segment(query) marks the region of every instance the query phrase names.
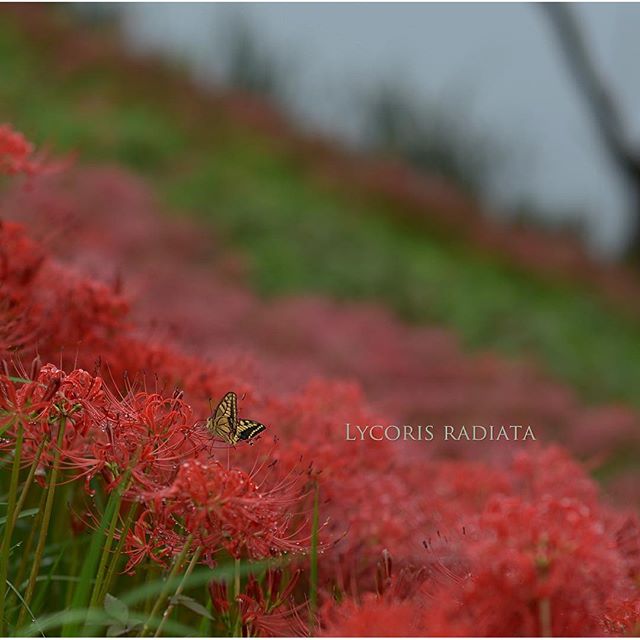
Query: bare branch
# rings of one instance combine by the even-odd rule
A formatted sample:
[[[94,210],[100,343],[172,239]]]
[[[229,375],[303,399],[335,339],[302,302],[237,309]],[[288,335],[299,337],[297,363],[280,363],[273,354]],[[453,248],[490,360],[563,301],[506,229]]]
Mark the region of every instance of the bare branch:
[[[632,228],[629,235],[628,253],[636,259],[640,259],[640,149],[635,149],[623,119],[622,110],[613,92],[598,69],[578,20],[569,4],[544,2],[539,5],[544,11],[549,19],[570,71],[591,113],[596,127],[613,162],[628,183],[633,203],[632,216]]]

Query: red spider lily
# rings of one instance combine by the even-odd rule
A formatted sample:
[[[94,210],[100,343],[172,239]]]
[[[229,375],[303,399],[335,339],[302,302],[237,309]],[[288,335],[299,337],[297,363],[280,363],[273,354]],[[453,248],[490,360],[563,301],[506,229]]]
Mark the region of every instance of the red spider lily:
[[[41,156],[36,155],[34,145],[27,140],[22,134],[14,130],[10,124],[0,124],[0,174],[10,175],[23,174],[29,177],[37,175],[59,171],[69,164],[69,161],[53,163],[47,161]]]
[[[45,260],[45,253],[38,244],[29,239],[22,227],[13,223],[0,222],[0,312],[8,322],[0,330],[0,347],[19,347],[24,352],[28,346],[36,347],[44,358],[58,361],[63,348],[71,348],[77,354],[81,343],[88,355],[83,361],[84,366],[91,366],[101,351],[110,352],[110,342],[118,331],[124,328],[123,317],[128,308],[124,299],[105,285],[82,277],[50,260]],[[15,324],[21,325],[21,331],[29,340],[15,341]]]
[[[608,603],[608,607],[603,620],[603,629],[602,633],[608,635],[616,637],[637,637],[640,633],[640,597],[636,594],[620,600],[613,599]]]
[[[228,595],[228,591],[226,582],[212,581],[208,584],[208,589],[211,601],[216,611],[223,617],[229,613],[231,606]]]
[[[468,563],[469,573],[465,579],[453,582],[439,593],[429,612],[429,623],[437,629],[448,629],[448,633],[463,633],[485,635],[590,635],[602,632],[602,622],[609,598],[629,589],[622,559],[617,553],[603,521],[585,504],[573,499],[547,497],[530,504],[520,498],[496,497],[491,499],[478,522],[478,531],[469,538],[463,552]]]
[[[2,124],[0,127],[0,173],[11,175],[21,173],[32,174],[36,172],[39,165],[32,160],[34,148],[32,144],[28,142],[23,135],[15,131],[7,124]]]
[[[73,461],[92,477],[99,469],[110,483],[117,483],[122,474],[128,471],[131,475],[131,484],[127,494],[137,499],[141,493],[164,487],[173,480],[181,462],[190,458],[205,445],[205,434],[195,427],[190,407],[177,395],[165,399],[159,394],[131,393],[118,400],[113,393],[107,392],[108,404],[94,409],[92,414],[95,424],[99,426],[101,438],[94,440],[86,458]]]
[[[367,594],[359,605],[348,598],[342,605],[326,605],[322,613],[323,623],[322,635],[329,637],[366,637],[374,635],[378,637],[410,637],[427,635],[421,626],[419,611],[414,603],[387,600],[373,594]]]
[[[380,599],[362,595],[359,604],[348,599],[343,606],[326,604],[322,618],[328,635],[361,635],[368,620],[367,635],[533,635],[545,633],[572,635],[596,634],[618,629],[633,630],[638,597],[635,569],[637,558],[636,521],[623,521],[600,503],[594,482],[561,450],[553,448],[518,455],[497,486],[501,493],[485,494],[478,517],[476,502],[483,494],[474,487],[468,463],[438,463],[427,468],[431,482],[423,484],[424,504],[431,499],[436,517],[447,512],[444,503],[458,510],[457,518],[443,521],[465,523],[455,535],[438,532],[424,541],[429,553],[415,570],[405,567],[394,577],[388,552],[378,564],[376,584]],[[376,611],[399,616],[398,626],[391,630]],[[460,481],[443,470],[458,470]],[[399,560],[406,563],[406,550]]]
[[[627,572],[630,578],[640,585],[640,523],[636,514],[627,518],[616,534],[616,545],[618,550],[625,562],[627,568]]]
[[[179,554],[185,541],[184,537],[165,527],[158,528],[158,521],[149,510],[145,510],[139,516],[127,534],[124,547],[124,552],[128,557],[128,561],[123,572],[132,574],[138,564],[149,559],[165,567],[169,559]]]
[[[186,548],[202,548],[201,561],[212,566],[220,549],[238,557],[258,558],[306,549],[311,486],[319,490],[323,542],[338,541],[320,557],[319,595],[325,598],[335,589],[346,601],[325,618],[326,629],[348,633],[413,634],[632,633],[638,618],[638,528],[636,516],[605,507],[596,485],[570,455],[556,448],[499,449],[482,461],[436,459],[436,445],[401,446],[388,442],[345,442],[344,422],[369,424],[389,422],[369,408],[357,384],[319,380],[299,389],[300,374],[316,367],[358,378],[391,415],[432,416],[446,422],[520,415],[558,432],[580,452],[636,442],[634,417],[626,408],[583,408],[573,394],[524,368],[512,367],[492,355],[468,359],[440,329],[409,330],[378,309],[341,309],[322,301],[293,301],[267,310],[251,296],[216,283],[223,297],[204,295],[211,276],[174,263],[170,268],[182,296],[180,304],[166,305],[166,294],[146,297],[137,309],[138,316],[180,320],[186,335],[196,325],[202,346],[211,346],[214,362],[190,354],[175,340],[164,340],[133,322],[119,287],[87,278],[53,259],[16,224],[0,225],[0,351],[23,363],[32,348],[61,366],[38,367],[27,384],[0,374],[0,429],[5,430],[3,448],[11,448],[18,423],[24,427],[23,462],[29,465],[44,438],[40,465],[45,468],[58,453],[62,483],[84,479],[88,494],[101,480],[107,493],[126,480],[125,501],[140,510],[125,540],[128,573],[145,560],[165,566]],[[218,457],[238,469],[216,462],[210,437],[194,418],[207,416],[207,398],[217,398],[230,389],[246,394],[240,413],[268,423],[269,431],[255,447],[239,446]],[[261,585],[251,579],[237,602],[246,631],[253,633],[294,633],[296,607],[272,595],[285,592],[275,572]],[[133,264],[141,244],[156,242],[148,231],[162,225],[151,210],[132,237],[123,237],[125,225],[103,223]],[[242,346],[253,345],[264,360],[260,394],[250,384],[257,374],[237,358],[219,354],[228,336]],[[296,343],[280,363],[272,357],[284,343],[282,325],[296,328]],[[89,221],[86,236],[107,255],[114,249]],[[229,314],[212,314],[205,300],[224,301]],[[126,381],[125,373],[138,374],[143,392],[134,391]],[[307,492],[297,489],[300,467],[308,468]],[[184,390],[195,411],[178,395],[164,393],[176,385]],[[215,607],[224,610],[222,588],[213,588]],[[99,357],[109,376],[90,375]],[[63,420],[66,429],[58,452],[55,437]],[[129,194],[128,217],[141,203]],[[374,571],[383,549],[393,554],[395,575],[388,554]],[[263,445],[271,433],[282,438],[270,448]],[[85,519],[94,526],[99,517],[90,510]],[[396,616],[391,628],[382,615]],[[281,388],[296,389],[283,397]],[[456,451],[468,457],[472,448]],[[266,481],[256,479],[267,468]]]
[[[49,261],[39,273],[37,299],[42,301],[40,306],[43,310],[43,323],[47,330],[42,342],[38,344],[39,352],[53,358],[66,348],[74,347],[74,353],[84,350],[86,354],[84,361],[85,366],[91,364],[103,353],[108,355],[112,349],[117,349],[117,344],[110,345],[111,341],[126,327],[125,318],[128,308],[126,300],[107,285],[81,276],[69,269],[61,267],[55,263]]]
[[[153,504],[154,515],[160,523],[180,522],[183,531],[193,536],[195,540],[194,547],[202,547],[205,558],[224,548],[234,557],[262,558],[287,552],[300,552],[304,550],[303,542],[297,539],[293,513],[289,512],[298,497],[286,487],[278,486],[263,491],[246,472],[236,469],[227,469],[217,462],[204,463],[194,459],[183,462],[171,487],[143,497]]]
[[[61,422],[66,421],[60,461],[61,469],[78,471],[74,478],[84,476],[87,482],[100,473],[106,477],[108,491],[128,471],[131,475],[130,491],[136,494],[163,486],[172,481],[181,462],[200,450],[206,436],[194,426],[190,408],[178,397],[166,399],[157,394],[138,393],[120,400],[106,388],[102,379],[79,369],[66,374],[51,364],[41,368],[32,382],[17,383],[9,376],[0,377],[0,405],[10,426],[7,431],[8,437],[14,433],[18,424],[23,425],[25,436],[24,462],[29,463],[42,439],[47,442],[40,461],[45,467],[52,458],[55,436]]]
[[[237,600],[242,627],[244,636],[285,636],[306,635],[306,627],[300,616],[303,605],[296,605],[291,602],[291,597],[300,576],[301,570],[296,570],[283,586],[282,581],[284,575],[282,569],[268,569],[262,580],[258,581],[255,576],[250,575],[243,593],[238,595]],[[229,609],[229,604],[221,601],[226,595],[226,588],[211,584],[210,587],[212,598],[221,612],[226,613]]]
[[[38,330],[34,323],[29,320],[29,307],[24,297],[15,295],[10,292],[2,291],[4,287],[0,284],[0,359],[7,360],[34,345],[38,334]]]
[[[52,260],[44,260],[45,253],[39,245],[30,240],[21,226],[11,223],[4,223],[0,227],[0,318],[3,314],[8,321],[0,328],[0,348],[3,352],[21,346],[21,354],[29,357],[29,347],[35,348],[44,360],[63,362],[65,368],[76,368],[77,364],[91,370],[100,359],[113,380],[123,379],[126,371],[170,387],[182,386],[206,405],[207,398],[219,397],[231,387],[242,394],[251,388],[236,377],[232,367],[212,364],[187,355],[166,341],[160,342],[150,340],[134,331],[127,320],[128,304],[125,298],[113,287],[82,276]]]
[[[53,459],[53,451],[57,434],[63,422],[65,423],[64,437],[62,443],[63,457],[68,457],[74,448],[81,447],[87,434],[94,424],[88,410],[105,402],[105,397],[101,379],[94,377],[82,370],[77,370],[67,374],[52,365],[44,365],[32,382],[16,382],[12,377],[5,375],[0,378],[0,405],[8,425],[7,435],[13,435],[19,424],[24,430],[25,444],[23,458],[24,463],[30,463],[41,442],[46,442],[39,464],[46,465]]]
[[[32,286],[37,275],[45,259],[46,254],[41,245],[30,238],[22,225],[8,221],[0,221],[0,281],[3,286],[11,289],[16,292]]]
[[[377,569],[378,590],[376,594],[366,593],[358,598],[347,597],[340,602],[327,600],[320,610],[321,636],[356,636],[373,635],[385,637],[392,636],[424,636],[432,633],[424,618],[425,607],[429,607],[430,592],[436,584],[446,584],[452,577],[444,574],[444,581],[435,573],[424,568],[406,567],[394,574],[390,554],[385,549]],[[429,590],[424,587],[427,583],[431,585]]]
[[[21,227],[13,223],[0,221],[0,357],[7,357],[34,344],[40,328],[34,316],[38,315],[37,305],[30,299],[29,288],[43,261],[43,253],[39,246],[28,238]]]
[[[283,570],[270,568],[266,572],[261,581],[250,575],[243,592],[237,596],[238,611],[244,636],[288,636],[307,635],[306,626],[300,615],[305,605],[296,605],[292,600],[292,595],[301,574],[301,570],[296,570],[283,585]],[[233,624],[232,616],[233,612],[232,604],[229,599],[227,584],[223,582],[213,581],[208,586],[210,597],[215,610],[227,626]]]
[[[53,199],[57,197],[74,215],[73,244],[65,233],[60,248],[64,255],[109,277],[122,271],[144,278],[137,310],[141,318],[177,327],[171,337],[219,357],[223,345],[234,345],[243,355],[250,349],[263,386],[278,392],[298,387],[300,380],[322,372],[359,381],[367,393],[390,418],[412,422],[427,415],[437,424],[498,424],[514,418],[533,425],[541,438],[559,440],[581,455],[607,455],[616,447],[639,442],[634,413],[623,406],[586,407],[572,390],[542,376],[538,370],[521,363],[505,362],[490,352],[469,358],[452,334],[435,327],[407,328],[380,306],[336,303],[318,298],[290,299],[266,306],[249,291],[230,284],[213,265],[196,265],[186,258],[201,250],[204,236],[196,226],[162,219],[154,208],[153,195],[147,185],[127,172],[110,168],[84,170],[74,175],[74,181],[49,181],[39,189],[51,198],[25,196],[18,202],[9,200],[10,215],[28,215],[40,210],[40,226],[48,228]],[[429,446],[431,451],[455,447],[455,456],[475,457],[478,446],[434,441]],[[484,442],[481,447],[491,455],[504,456],[505,446]],[[153,280],[143,276],[149,262],[164,264],[161,273],[155,266]],[[217,397],[235,385],[227,383],[208,394]],[[176,304],[166,305],[166,291],[172,291]],[[224,305],[225,315],[215,312]],[[207,392],[197,400],[207,400]]]

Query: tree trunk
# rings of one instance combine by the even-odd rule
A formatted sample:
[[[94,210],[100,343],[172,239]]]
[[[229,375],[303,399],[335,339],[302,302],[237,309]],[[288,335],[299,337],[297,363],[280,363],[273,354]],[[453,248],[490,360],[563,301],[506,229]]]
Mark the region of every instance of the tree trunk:
[[[628,184],[632,209],[632,229],[630,233],[627,250],[630,257],[640,260],[640,150],[634,148],[627,132],[619,106],[613,94],[597,68],[578,22],[570,4],[545,2],[540,5],[549,18],[570,71],[588,107],[601,138],[613,162]]]

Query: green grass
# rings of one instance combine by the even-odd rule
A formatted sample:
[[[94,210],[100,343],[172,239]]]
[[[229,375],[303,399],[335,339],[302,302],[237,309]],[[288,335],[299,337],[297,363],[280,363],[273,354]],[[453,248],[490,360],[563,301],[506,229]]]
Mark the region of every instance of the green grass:
[[[49,142],[56,150],[78,149],[81,159],[119,162],[147,177],[167,203],[213,224],[224,239],[247,255],[255,288],[266,295],[318,292],[340,299],[379,300],[404,318],[415,323],[434,322],[454,329],[469,349],[490,348],[512,357],[532,357],[542,363],[546,370],[577,387],[588,400],[623,400],[640,407],[636,381],[640,379],[640,325],[589,291],[529,275],[497,258],[400,222],[391,207],[322,185],[267,138],[229,125],[224,114],[211,113],[210,121],[189,122],[175,110],[167,87],[165,101],[161,91],[149,90],[149,83],[135,83],[125,71],[80,71],[60,77],[50,73],[41,48],[28,42],[5,20],[0,26],[0,118],[11,121],[32,139]]]

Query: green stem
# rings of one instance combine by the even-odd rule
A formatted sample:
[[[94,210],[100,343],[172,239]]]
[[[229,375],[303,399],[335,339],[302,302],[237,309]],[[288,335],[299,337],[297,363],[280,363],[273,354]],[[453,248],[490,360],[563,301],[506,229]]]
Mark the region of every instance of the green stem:
[[[80,550],[81,546],[76,540],[76,543],[71,545],[68,560],[67,558],[68,566],[68,574],[75,577],[79,574],[81,564],[80,561]],[[72,604],[74,593],[75,582],[69,581],[65,594],[64,600],[66,609],[73,609]]]
[[[164,586],[157,599],[141,632],[140,637],[147,635],[152,620],[156,618],[161,608],[166,600],[172,579],[177,575],[187,555],[193,539],[193,536],[189,536],[181,552],[174,562],[172,569],[166,581]]]
[[[13,530],[17,516],[16,511],[18,485],[22,450],[23,434],[23,427],[19,424],[16,439],[15,450],[9,488],[7,512],[7,517],[0,556],[0,637],[5,636],[5,617],[4,613],[7,588],[7,582],[9,559],[11,544]]]
[[[211,637],[211,618],[206,616],[202,616],[201,621],[199,626],[200,636],[203,637]],[[210,598],[208,598],[206,606],[207,611],[211,614],[213,609],[212,603]]]
[[[540,600],[539,603],[540,635],[543,637],[552,637],[551,606],[550,600],[548,597]]]
[[[30,604],[35,589],[37,577],[39,572],[49,527],[59,470],[59,466],[66,422],[63,418],[60,423],[57,440],[57,448],[55,453],[53,467],[50,474],[47,491],[43,517],[36,548],[32,567],[24,599],[24,606],[21,608],[16,627],[20,627],[27,612],[27,608]]]
[[[30,488],[35,476],[40,460],[41,455],[45,445],[46,439],[43,439],[40,444],[37,450],[33,461],[30,467],[29,473],[25,481],[20,497],[16,506],[13,526],[15,526],[15,520],[22,510],[25,503]]]
[[[160,579],[162,572],[159,565],[153,562],[148,562],[144,577],[142,581],[145,583],[153,583]],[[150,612],[155,602],[154,595],[151,591],[145,599],[142,609],[143,614],[146,615]]]
[[[25,543],[22,549],[22,556],[15,580],[15,585],[17,589],[22,583],[27,569],[29,565],[29,560],[34,542],[36,533],[39,529],[42,519],[44,511],[44,506],[46,499],[46,492],[42,491],[38,507],[38,511]]]
[[[114,536],[120,513],[120,507],[122,500],[122,496],[128,485],[128,473],[127,476],[117,488],[117,498],[110,521],[97,572],[93,590],[89,605],[90,609],[98,604],[103,587],[102,585],[113,542]]]
[[[43,439],[39,446],[22,489],[20,496],[14,510],[14,517],[11,524],[7,523],[9,527],[5,535],[11,536],[18,518],[23,508],[38,467],[46,439]],[[21,550],[21,558],[15,578],[14,586],[17,590],[22,580],[26,567],[26,558],[30,553],[33,541],[34,530],[38,528],[41,519],[45,493],[43,493],[36,517],[31,528],[26,541]],[[11,602],[16,594],[13,590],[7,602]]]
[[[101,591],[100,592],[98,602],[103,602],[107,594],[121,558],[122,550],[126,541],[126,537],[133,521],[137,508],[137,504],[133,503],[130,507],[125,520],[122,530],[120,534],[118,543],[110,561],[106,576],[103,582]]]
[[[198,547],[195,552],[190,562],[180,583],[177,588],[173,597],[164,612],[162,619],[155,632],[154,637],[159,637],[163,626],[172,612],[175,605],[175,600],[182,594],[187,580],[194,568],[199,558],[201,551],[201,547]]]
[[[240,558],[235,558],[234,567],[234,599],[237,599],[240,594]]]
[[[240,604],[240,600],[239,599],[241,586],[240,575],[240,558],[235,558],[234,569],[234,603],[236,610],[236,617],[234,625],[233,634],[234,637],[241,637],[242,624]]]

